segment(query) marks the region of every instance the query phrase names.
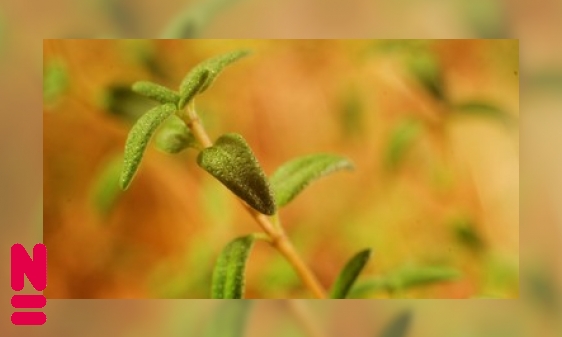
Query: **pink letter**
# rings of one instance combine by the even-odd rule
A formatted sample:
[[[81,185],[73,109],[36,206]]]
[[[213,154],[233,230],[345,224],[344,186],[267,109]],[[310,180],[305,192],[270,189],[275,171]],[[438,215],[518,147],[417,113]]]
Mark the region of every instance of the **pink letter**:
[[[24,287],[24,276],[25,274],[35,290],[42,291],[46,288],[47,282],[47,250],[45,244],[36,244],[33,249],[33,260],[28,254],[24,247],[20,244],[14,244],[11,248],[11,286],[14,291],[21,291]]]

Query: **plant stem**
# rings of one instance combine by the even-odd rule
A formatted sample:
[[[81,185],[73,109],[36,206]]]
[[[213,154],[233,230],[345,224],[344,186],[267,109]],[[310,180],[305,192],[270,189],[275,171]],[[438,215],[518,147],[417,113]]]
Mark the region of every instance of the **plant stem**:
[[[316,277],[297,252],[292,243],[286,235],[280,225],[274,225],[267,216],[255,210],[239,199],[245,208],[259,225],[262,229],[270,238],[270,244],[282,254],[294,268],[304,283],[318,299],[326,298],[326,292]],[[211,147],[212,143],[197,114],[192,101],[187,107],[187,116],[182,116],[186,124],[190,129],[197,141],[201,144],[203,148]]]
[[[185,118],[184,121],[190,129],[198,142],[205,148],[212,146],[212,142],[205,130],[198,115],[197,114],[194,107],[194,101],[191,101],[187,108],[187,121]]]

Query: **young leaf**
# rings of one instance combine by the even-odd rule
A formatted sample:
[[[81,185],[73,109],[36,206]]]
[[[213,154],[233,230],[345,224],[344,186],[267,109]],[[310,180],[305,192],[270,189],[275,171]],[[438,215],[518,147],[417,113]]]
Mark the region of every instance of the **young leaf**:
[[[237,134],[232,133],[221,136],[212,147],[207,148],[201,151],[197,157],[197,161],[200,166],[216,178],[235,194],[243,200],[249,205],[260,212],[267,215],[273,215],[276,211],[275,203],[266,177],[263,171],[253,153],[243,137]]]
[[[377,337],[404,337],[406,336],[410,326],[411,325],[412,315],[411,311],[408,310],[400,314],[391,321],[381,332]]]
[[[170,103],[177,105],[180,99],[179,94],[172,90],[168,88],[149,81],[138,81],[133,84],[132,89],[134,92],[149,98],[163,104]]]
[[[196,146],[197,142],[194,136],[185,124],[182,119],[174,115],[166,120],[156,133],[154,143],[157,148],[164,152],[172,154],[178,153],[187,148]]]
[[[461,114],[471,115],[478,116],[486,117],[497,120],[507,125],[513,122],[513,118],[506,112],[494,105],[484,101],[473,100],[475,101],[469,101],[458,104],[453,107],[454,111]]]
[[[210,321],[203,335],[205,337],[244,337],[246,328],[248,321],[248,317],[250,313],[253,303],[250,299],[245,301],[222,301],[213,316],[214,316]],[[216,323],[220,321],[220,325]]]
[[[239,59],[249,54],[249,51],[245,50],[241,50],[216,56],[200,63],[197,65],[185,76],[180,85],[180,93],[181,99],[179,104],[180,110],[197,94],[204,92],[215,80],[224,68]]]
[[[123,169],[121,173],[120,182],[121,188],[124,190],[128,188],[138,168],[147,145],[152,135],[157,128],[161,124],[176,111],[176,106],[173,104],[165,104],[156,107],[150,110],[140,118],[138,120],[129,132],[126,143],[125,148]]]
[[[195,96],[205,84],[209,76],[209,72],[203,68],[195,68],[191,70],[181,83],[179,91],[180,93],[180,99],[178,103],[178,107],[181,111]]]
[[[284,164],[276,170],[276,172],[271,176],[270,181],[274,194],[277,206],[281,208],[291,201],[307,186],[313,181],[319,178],[339,170],[348,169],[353,169],[353,164],[348,159],[338,156],[330,154],[315,154],[296,158]]]
[[[241,299],[244,293],[245,279],[244,279],[246,264],[250,251],[253,246],[255,239],[255,235],[250,235],[238,238],[228,244],[221,253],[216,263],[213,271],[211,295],[213,299]]]
[[[412,120],[406,120],[401,122],[395,127],[390,136],[385,155],[385,164],[388,170],[395,170],[400,164],[418,136],[421,132],[421,125],[418,121]]]
[[[338,277],[331,291],[330,298],[337,299],[345,299],[348,293],[354,284],[357,278],[370,258],[371,253],[371,249],[366,249],[361,251],[352,257],[345,266]]]

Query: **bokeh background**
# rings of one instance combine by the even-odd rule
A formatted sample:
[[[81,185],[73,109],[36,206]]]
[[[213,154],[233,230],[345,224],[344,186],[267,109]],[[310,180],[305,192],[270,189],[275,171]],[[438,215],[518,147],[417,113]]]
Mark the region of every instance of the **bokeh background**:
[[[130,190],[122,193],[117,186],[125,136],[136,119],[154,105],[128,89],[135,80],[148,79],[176,89],[186,72],[201,60],[236,49],[251,49],[254,54],[227,69],[212,88],[196,100],[196,107],[213,139],[229,131],[244,135],[267,174],[292,157],[321,152],[336,153],[350,158],[356,165],[354,173],[337,173],[314,184],[279,213],[286,230],[325,288],[329,288],[347,259],[364,247],[374,248],[374,256],[357,287],[355,297],[396,298],[517,298],[519,281],[519,162],[518,157],[519,49],[517,40],[240,40],[46,40],[44,56],[44,243],[50,247],[48,298],[208,298],[211,272],[218,253],[231,239],[259,230],[226,189],[195,165],[196,150],[172,156],[150,149]],[[252,253],[246,280],[246,298],[308,298],[309,294],[284,259],[266,245],[258,244]]]
[[[219,38],[339,38],[447,38],[486,37],[480,28],[497,27],[495,36],[519,38],[521,47],[521,103],[525,112],[520,123],[523,133],[521,159],[523,190],[521,209],[521,300],[469,300],[447,301],[431,300],[401,301],[307,302],[326,328],[357,332],[357,336],[371,336],[382,327],[382,319],[393,315],[401,308],[412,308],[416,319],[411,331],[411,336],[452,336],[485,335],[557,336],[561,334],[559,302],[562,280],[562,270],[558,256],[561,241],[562,221],[558,206],[561,162],[554,154],[562,142],[558,134],[560,103],[562,45],[555,43],[562,24],[558,18],[562,4],[552,0],[532,1],[457,1],[446,3],[422,0],[404,2],[372,1],[332,1],[328,4],[309,1],[262,2],[246,0],[221,13],[207,28],[203,36]],[[88,2],[54,1],[27,6],[27,2],[7,1],[0,4],[1,64],[3,75],[0,80],[4,108],[0,116],[2,165],[0,165],[2,190],[0,206],[3,230],[0,240],[5,253],[15,241],[30,246],[41,240],[42,190],[42,132],[41,61],[43,38],[109,36],[147,38],[158,37],[175,15],[194,3],[137,1],[127,12],[135,15],[143,31],[123,34],[106,9],[113,8],[106,2]],[[7,318],[11,312],[7,253],[3,259],[1,312],[6,319],[0,322],[1,330],[12,336],[46,336],[79,333],[86,336],[133,334],[140,336],[168,332],[170,336],[183,335],[192,325],[189,320],[201,318],[196,313],[214,309],[214,302],[207,300],[176,301],[76,300],[50,300],[46,309],[49,319],[47,326],[24,328],[11,326]],[[335,306],[339,309],[333,317],[322,314]],[[484,4],[478,11],[466,11],[474,3]],[[257,322],[254,331],[269,331]]]

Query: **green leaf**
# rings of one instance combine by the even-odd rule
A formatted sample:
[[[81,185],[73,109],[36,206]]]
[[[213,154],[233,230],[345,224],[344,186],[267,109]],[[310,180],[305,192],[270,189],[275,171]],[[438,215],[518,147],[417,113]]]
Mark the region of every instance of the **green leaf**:
[[[181,83],[179,91],[180,93],[180,100],[177,107],[181,110],[199,93],[201,89],[205,84],[209,76],[209,72],[203,68],[195,68],[191,70]]]
[[[381,332],[377,337],[405,337],[410,327],[412,319],[412,312],[408,310],[395,317]]]
[[[95,179],[92,191],[91,198],[92,202],[99,213],[103,216],[108,215],[111,211],[122,192],[119,186],[119,180],[122,167],[123,159],[120,154],[106,163],[100,171]]]
[[[197,161],[200,166],[216,178],[235,194],[243,200],[249,205],[263,214],[271,215],[275,214],[276,210],[275,203],[266,177],[255,156],[244,138],[238,134],[231,133],[221,136],[213,146],[202,150],[197,157]]]
[[[216,263],[213,271],[211,295],[213,299],[239,299],[243,298],[245,282],[245,274],[246,264],[251,249],[256,239],[255,235],[250,235],[238,238],[229,243],[222,251]]]
[[[121,171],[120,184],[123,190],[127,189],[137,171],[145,151],[147,145],[152,135],[157,128],[161,124],[177,110],[175,104],[165,104],[156,107],[150,110],[140,118],[138,120],[129,132],[125,147],[123,170]]]
[[[407,153],[413,145],[422,130],[422,126],[420,122],[408,119],[401,122],[392,130],[387,146],[385,154],[385,164],[387,169],[394,170],[399,167]]]
[[[182,109],[196,95],[205,91],[215,80],[224,68],[239,59],[249,54],[248,50],[242,50],[219,55],[202,62],[194,67],[184,78],[181,83],[179,91],[181,98],[179,104],[179,108]]]
[[[345,299],[350,290],[353,286],[357,278],[361,272],[364,268],[370,257],[371,253],[371,249],[366,249],[361,251],[352,257],[345,266],[338,277],[331,291],[330,298],[337,299]]]
[[[210,321],[204,334],[204,337],[244,337],[249,317],[253,305],[253,301],[249,300],[244,301],[220,301],[219,307],[218,307]],[[216,323],[220,321],[220,325]]]
[[[494,105],[485,101],[473,100],[454,105],[452,110],[460,114],[487,117],[501,122],[508,125],[514,122],[514,118],[508,114],[508,113]]]
[[[275,197],[276,203],[278,207],[283,207],[291,201],[307,186],[313,181],[336,171],[346,169],[353,169],[353,164],[347,159],[336,155],[328,154],[313,154],[299,157],[288,162],[279,167],[271,177],[270,181]]]
[[[431,51],[417,52],[409,58],[408,67],[411,73],[426,90],[439,100],[445,100],[444,86],[441,67],[435,55]]]
[[[177,105],[180,99],[179,94],[172,90],[168,88],[149,81],[138,81],[133,84],[132,89],[134,92],[149,98],[163,104],[170,103]]]
[[[175,115],[173,115],[166,120],[156,133],[154,143],[158,149],[164,152],[172,154],[178,153],[189,147],[196,147],[197,141],[192,133],[183,121],[183,120]]]

